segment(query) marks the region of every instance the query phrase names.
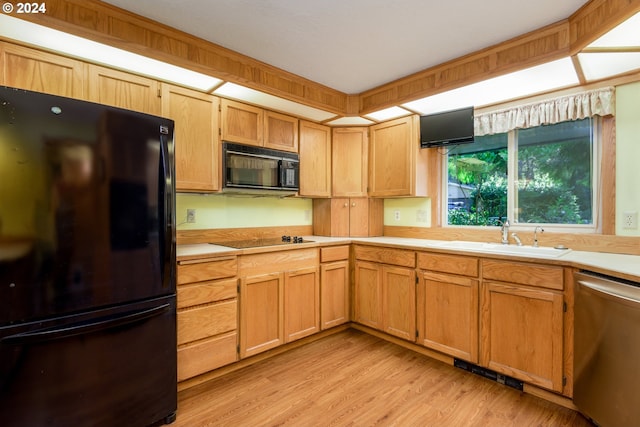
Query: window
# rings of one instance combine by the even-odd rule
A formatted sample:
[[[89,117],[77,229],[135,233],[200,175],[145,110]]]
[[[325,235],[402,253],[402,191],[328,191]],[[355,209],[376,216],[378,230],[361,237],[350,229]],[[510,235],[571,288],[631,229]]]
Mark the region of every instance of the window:
[[[598,153],[594,129],[599,122],[595,119],[588,118],[579,120],[516,130],[505,133],[477,137],[474,144],[461,145],[450,150],[447,157],[447,225],[498,225],[499,221],[508,218],[512,224],[553,225],[576,228],[585,227],[593,230],[596,223],[596,190],[597,169],[595,160]]]

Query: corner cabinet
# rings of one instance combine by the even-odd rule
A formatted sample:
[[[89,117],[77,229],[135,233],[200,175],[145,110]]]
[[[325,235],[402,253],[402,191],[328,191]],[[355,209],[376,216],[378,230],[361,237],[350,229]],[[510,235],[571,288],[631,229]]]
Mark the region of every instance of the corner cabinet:
[[[416,289],[415,252],[406,250],[376,247],[356,246],[355,255],[354,321],[362,324],[409,341],[415,341],[416,331]]]
[[[334,128],[332,131],[332,197],[348,197],[350,198],[367,196],[368,166],[368,128]]]
[[[349,246],[337,246],[335,247],[320,248],[320,290],[321,294],[320,298],[321,316],[320,328],[323,330],[349,322],[349,305],[350,285],[349,280],[350,276],[349,271]]]
[[[482,365],[501,373],[515,377],[529,383],[558,392],[563,392],[563,341],[564,313],[563,282],[564,274],[563,267],[528,263],[492,260],[484,259],[482,263],[483,280],[481,298],[480,344],[480,361]]]
[[[369,197],[410,197],[427,196],[427,163],[428,159],[427,150],[421,150],[419,143],[419,116],[413,115],[406,117],[375,125],[370,127],[369,174]]]
[[[300,196],[326,198],[331,197],[331,155],[332,151],[331,134],[331,128],[327,126],[305,121],[300,121],[299,126],[299,145],[300,167],[300,187],[299,192]]]
[[[174,139],[175,149],[176,186],[178,191],[185,191],[212,192],[220,189],[220,175],[219,166],[220,162],[219,125],[219,111],[220,99],[214,96],[166,84],[162,84],[162,115],[175,121]]]
[[[313,234],[321,236],[346,237],[364,237],[381,236],[383,231],[384,203],[382,199],[356,198],[333,198],[329,199],[313,199]]]

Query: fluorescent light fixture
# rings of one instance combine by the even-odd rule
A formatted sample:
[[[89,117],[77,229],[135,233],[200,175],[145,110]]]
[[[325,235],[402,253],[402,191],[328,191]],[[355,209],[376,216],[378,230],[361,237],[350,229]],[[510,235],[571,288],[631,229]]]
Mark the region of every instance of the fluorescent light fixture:
[[[209,92],[223,81],[216,78],[139,55],[42,26],[26,21],[11,17],[5,14],[0,14],[0,35],[18,41],[93,62],[174,83],[184,86]]]
[[[382,121],[389,120],[405,116],[412,114],[411,112],[407,110],[400,107],[395,106],[367,114],[365,114],[365,118],[366,117],[376,121]]]
[[[256,105],[270,109],[287,113],[315,121],[322,122],[330,119],[336,117],[336,114],[311,107],[248,88],[232,83],[225,83],[214,91],[213,94]]]
[[[579,53],[578,58],[586,79],[589,81],[602,79],[635,70],[640,68],[640,52],[599,52],[597,53]]]
[[[443,111],[447,111],[465,107],[472,105],[476,107],[501,102],[551,90],[577,85],[579,81],[571,60],[567,57],[554,61],[459,88],[407,103],[402,105],[408,109],[423,114],[429,114]]]
[[[612,48],[619,47],[636,47],[640,46],[640,12],[639,12],[602,36],[589,45],[586,49],[593,48],[604,48],[608,47]]]
[[[359,116],[352,117],[344,117],[333,120],[326,123],[327,125],[336,126],[366,126],[374,124],[375,122]]]

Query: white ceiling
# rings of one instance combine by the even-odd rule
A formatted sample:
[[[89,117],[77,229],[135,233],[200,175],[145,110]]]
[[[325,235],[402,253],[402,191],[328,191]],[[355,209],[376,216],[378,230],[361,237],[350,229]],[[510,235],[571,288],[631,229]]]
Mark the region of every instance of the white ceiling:
[[[356,94],[411,74],[507,40],[567,18],[585,4],[587,0],[483,0],[184,0],[102,0],[109,3],[183,31],[256,59],[348,94]]]

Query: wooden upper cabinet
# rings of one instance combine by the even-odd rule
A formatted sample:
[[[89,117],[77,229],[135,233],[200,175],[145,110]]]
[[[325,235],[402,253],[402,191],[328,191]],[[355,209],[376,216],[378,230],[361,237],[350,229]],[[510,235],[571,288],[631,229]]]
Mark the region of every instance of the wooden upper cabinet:
[[[83,83],[83,63],[79,61],[41,51],[7,43],[0,42],[0,63],[2,67],[0,78],[0,84],[12,87],[79,99],[84,99],[85,95]]]
[[[368,128],[334,128],[332,132],[332,195],[335,197],[367,197],[368,162]]]
[[[331,128],[310,122],[304,121],[300,121],[299,128],[300,139],[299,144],[300,166],[300,188],[299,193],[301,196],[325,198],[331,197],[331,152],[332,148],[331,137]]]
[[[214,96],[166,84],[162,84],[162,115],[175,121],[174,137],[175,148],[176,187],[178,191],[217,191],[220,187],[219,167],[220,163],[219,124],[219,98]]]
[[[225,141],[258,146],[263,146],[263,130],[264,110],[260,108],[237,102],[225,99],[221,100],[221,139]]]
[[[94,65],[88,65],[88,100],[99,103],[155,115],[161,115],[160,83],[155,80],[115,70]]]
[[[298,153],[298,119],[290,116],[269,111],[264,111],[264,147],[269,148],[293,152]]]
[[[377,197],[427,196],[427,150],[421,150],[419,144],[419,119],[417,115],[410,116],[371,126],[370,131],[369,186],[369,196]]]

